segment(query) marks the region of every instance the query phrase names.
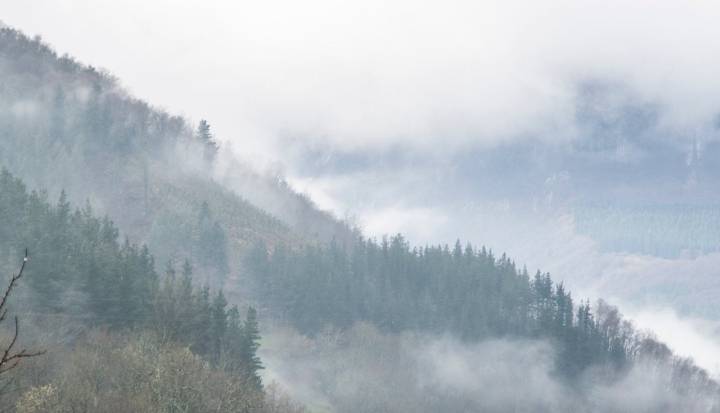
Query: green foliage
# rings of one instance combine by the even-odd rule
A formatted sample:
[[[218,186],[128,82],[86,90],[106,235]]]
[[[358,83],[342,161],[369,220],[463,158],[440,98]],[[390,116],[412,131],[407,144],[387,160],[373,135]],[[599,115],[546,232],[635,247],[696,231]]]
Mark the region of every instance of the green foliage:
[[[217,271],[220,279],[227,275],[229,271],[226,247],[227,243],[225,234],[219,222],[214,220],[207,202],[202,202],[197,225],[197,235],[194,242],[197,256],[200,264],[207,268],[211,268]]]
[[[193,288],[191,279],[193,270],[187,261],[183,267],[183,274],[181,278],[177,277],[173,267],[170,263],[157,295],[154,307],[152,328],[168,340],[188,346],[196,354],[201,356],[215,366],[247,378],[248,382],[261,391],[262,386],[258,372],[263,367],[257,354],[260,338],[256,311],[251,306],[248,310],[245,322],[241,324],[238,306],[228,307],[228,303],[221,290],[212,295],[208,286]]]
[[[4,232],[0,244],[0,256],[10,256],[13,263],[20,259],[26,245],[31,252],[32,265],[27,268],[28,299],[17,308],[21,313],[44,320],[51,319],[78,321],[83,327],[100,327],[117,331],[152,330],[165,340],[186,345],[194,353],[216,366],[233,366],[232,373],[246,378],[259,392],[262,388],[257,372],[261,365],[257,355],[259,333],[255,309],[248,310],[247,320],[241,326],[237,307],[229,308],[222,290],[212,294],[209,287],[193,288],[193,267],[186,259],[179,276],[172,262],[168,263],[163,277],[158,276],[154,268],[156,262],[147,247],[119,241],[119,231],[108,218],[96,218],[89,205],[81,210],[73,210],[64,191],[56,204],[50,204],[43,193],[29,192],[22,182],[4,170],[0,174],[0,216],[7,225],[0,226]]]
[[[18,258],[26,246],[32,253],[32,265],[28,269],[28,282],[30,289],[32,311],[44,314],[55,314],[60,313],[87,318],[88,324],[102,323],[111,327],[122,327],[131,325],[150,311],[157,282],[153,258],[146,247],[140,247],[127,242],[119,243],[119,231],[108,218],[95,218],[89,205],[82,210],[72,210],[64,191],[55,205],[48,203],[47,194],[35,192],[28,193],[23,183],[4,170],[0,174],[0,210],[4,220],[4,229],[11,230],[0,239],[0,250],[3,255]]]
[[[264,368],[260,359],[256,354],[260,346],[259,342],[261,338],[260,336],[256,309],[249,306],[241,334],[240,351],[240,359],[243,364],[244,370],[248,378],[254,385],[258,389],[262,388],[262,383],[258,372]]]
[[[215,158],[219,149],[219,146],[215,140],[210,130],[210,125],[206,120],[202,119],[199,123],[196,132],[196,139],[203,145],[203,149],[204,157],[208,162],[212,162]]]
[[[575,307],[571,296],[561,284],[555,284],[547,273],[537,272],[532,280],[525,269],[517,269],[515,263],[504,255],[497,259],[487,248],[462,247],[458,241],[452,249],[447,246],[411,248],[404,238],[399,235],[380,241],[359,239],[351,249],[344,249],[334,242],[327,246],[309,246],[294,249],[278,246],[269,253],[258,246],[251,251],[248,260],[263,298],[278,316],[287,320],[304,333],[313,335],[328,327],[346,329],[360,321],[370,322],[388,332],[417,331],[449,333],[471,341],[497,337],[528,337],[549,339],[557,343],[560,353],[557,370],[572,377],[593,364],[608,363],[618,368],[626,365],[630,344],[630,325],[605,310],[600,318],[593,314],[588,302]]]

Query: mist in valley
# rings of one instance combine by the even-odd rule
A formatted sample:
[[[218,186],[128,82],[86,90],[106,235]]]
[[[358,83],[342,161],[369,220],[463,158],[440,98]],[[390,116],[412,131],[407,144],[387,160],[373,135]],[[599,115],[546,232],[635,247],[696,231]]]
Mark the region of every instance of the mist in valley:
[[[26,265],[0,303],[0,356],[0,409],[11,412],[476,412],[671,412],[711,412],[720,410],[720,206],[720,153],[717,6],[674,2],[469,2],[329,2],[248,4],[223,1],[69,1],[10,1],[0,7],[0,266],[4,278]]]

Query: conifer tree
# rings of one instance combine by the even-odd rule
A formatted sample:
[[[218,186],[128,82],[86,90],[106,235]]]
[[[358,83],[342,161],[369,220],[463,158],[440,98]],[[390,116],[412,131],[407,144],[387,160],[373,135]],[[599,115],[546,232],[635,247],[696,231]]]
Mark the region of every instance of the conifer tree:
[[[198,218],[198,228],[199,234],[197,240],[197,256],[199,264],[207,268],[212,268],[216,270],[221,279],[229,272],[227,253],[227,243],[225,234],[222,228],[218,222],[213,220],[209,206],[207,202],[203,202],[201,206]]]
[[[315,335],[328,326],[344,330],[358,321],[371,322],[384,331],[422,330],[440,333],[450,332],[464,339],[476,340],[488,337],[509,336],[528,336],[548,339],[559,344],[562,352],[557,362],[558,371],[571,377],[597,361],[613,359],[619,368],[629,351],[620,328],[599,329],[589,303],[585,302],[578,308],[562,283],[555,284],[548,273],[538,271],[533,278],[504,254],[497,259],[492,251],[484,247],[477,250],[470,245],[464,247],[460,244],[411,248],[402,236],[393,236],[376,241],[359,238],[350,249],[337,243],[290,248],[280,243],[271,252],[259,243],[248,253],[248,268],[254,276],[262,298],[274,315],[289,322],[304,334]]]
[[[241,343],[240,356],[244,366],[245,373],[249,381],[258,389],[262,388],[262,381],[258,372],[264,368],[260,359],[257,354],[259,347],[260,335],[257,318],[257,313],[254,307],[250,306],[248,309],[245,321],[243,327],[243,338]]]
[[[211,132],[209,123],[204,119],[199,122],[196,133],[196,137],[203,146],[205,161],[212,162],[215,158],[219,149],[219,147],[214,138]]]
[[[187,340],[193,335],[194,324],[195,316],[194,312],[195,308],[193,304],[193,283],[192,279],[193,275],[193,269],[190,262],[187,258],[182,265],[182,272],[177,293],[179,303],[179,313],[178,317],[183,321],[180,328],[179,335]]]
[[[226,308],[227,306],[227,301],[224,296],[222,290],[219,290],[216,296],[214,297],[211,310],[212,323],[211,324],[211,332],[210,336],[212,341],[211,358],[216,364],[221,356],[222,342],[227,330],[228,317]]]
[[[210,354],[211,348],[211,334],[212,312],[210,298],[210,291],[207,285],[201,288],[195,295],[194,300],[193,316],[192,345],[191,347],[194,352],[203,356]]]

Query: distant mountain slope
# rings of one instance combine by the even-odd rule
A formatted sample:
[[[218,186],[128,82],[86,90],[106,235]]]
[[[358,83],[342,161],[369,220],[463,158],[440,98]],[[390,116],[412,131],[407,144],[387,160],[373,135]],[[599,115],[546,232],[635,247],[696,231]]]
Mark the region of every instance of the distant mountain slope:
[[[676,258],[680,256],[694,256],[716,252],[720,249],[720,209],[715,205],[637,205],[599,204],[597,205],[582,205],[574,208],[574,215],[578,231],[595,239],[604,250],[646,254],[662,257]]]
[[[240,267],[245,247],[259,240],[270,244],[349,237],[349,228],[328,214],[317,210],[308,199],[296,193],[282,181],[251,172],[242,165],[232,165],[227,175],[241,173],[244,179],[232,192],[213,178],[214,163],[219,155],[217,146],[209,130],[195,129],[188,120],[171,115],[127,94],[112,75],[79,63],[67,55],[60,56],[38,38],[31,39],[15,29],[0,27],[0,163],[35,188],[46,188],[54,196],[65,188],[73,201],[83,203],[87,199],[101,212],[109,214],[125,234],[139,242],[147,242],[158,259],[165,260],[180,256],[190,256],[202,266],[214,269],[220,280],[228,271],[235,275]],[[269,207],[280,201],[284,208],[272,208],[273,216],[259,207]],[[245,194],[236,190],[245,191],[258,207],[247,200]]]

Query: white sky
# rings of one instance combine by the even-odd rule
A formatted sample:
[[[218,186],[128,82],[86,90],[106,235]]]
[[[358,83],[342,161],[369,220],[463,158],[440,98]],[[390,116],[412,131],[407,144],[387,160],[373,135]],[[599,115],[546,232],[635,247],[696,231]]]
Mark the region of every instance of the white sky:
[[[454,1],[312,0],[306,1],[274,0],[259,2],[216,0],[2,0],[0,19],[31,34],[40,34],[61,52],[68,52],[83,61],[112,70],[136,95],[175,112],[209,119],[221,138],[241,141],[270,159],[284,161],[292,155],[278,151],[277,137],[300,136],[305,140],[349,150],[356,148],[384,148],[399,144],[431,149],[442,139],[443,147],[455,149],[467,143],[494,142],[524,134],[552,131],[553,138],[569,133],[575,81],[597,77],[625,83],[640,96],[660,103],[668,109],[667,122],[682,126],[709,119],[720,105],[720,32],[718,3],[693,1]]]

